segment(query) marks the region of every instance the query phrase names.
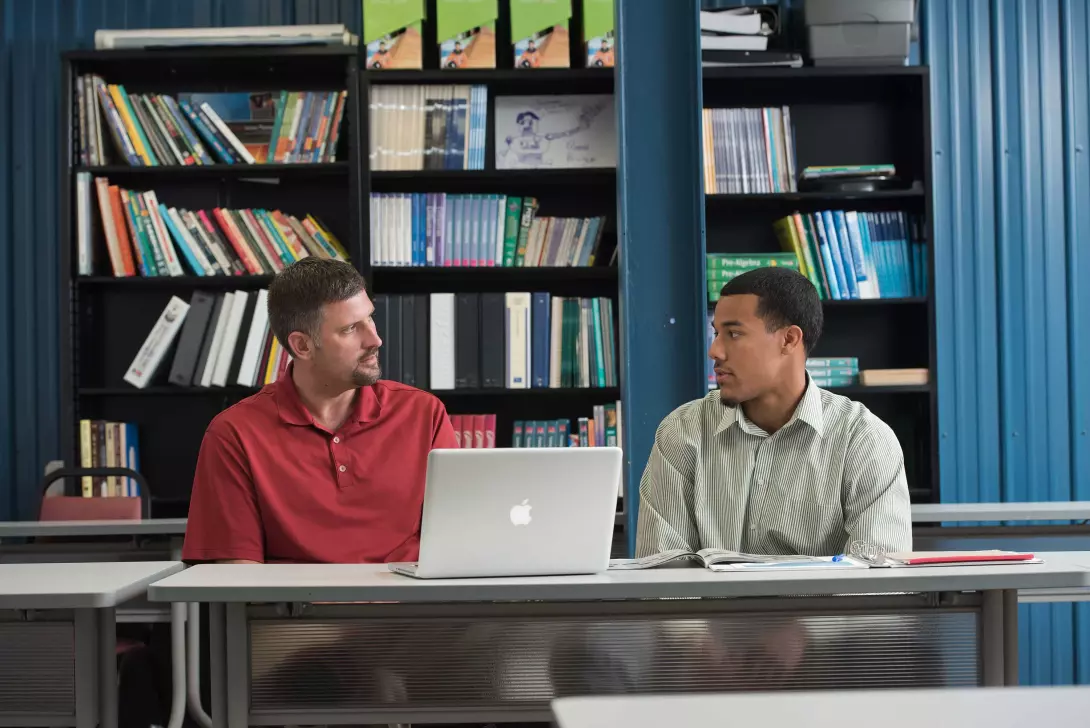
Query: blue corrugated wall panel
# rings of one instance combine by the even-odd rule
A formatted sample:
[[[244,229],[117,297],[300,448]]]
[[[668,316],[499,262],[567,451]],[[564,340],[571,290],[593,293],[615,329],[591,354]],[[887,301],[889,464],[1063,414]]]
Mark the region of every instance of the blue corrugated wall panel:
[[[0,5],[0,215],[0,520],[34,517],[37,506],[36,488],[46,462],[59,456],[59,297],[57,198],[60,191],[58,147],[60,53],[68,49],[93,47],[93,34],[97,28],[126,28],[331,23],[345,23],[354,33],[360,31],[362,6],[359,0],[1,0]]]
[[[1086,40],[1090,32],[1089,0],[924,0],[922,58],[932,69],[935,194],[935,233],[941,490],[944,502],[1090,499],[1090,451],[1086,450],[1090,413],[1090,296],[1080,290],[1090,278],[1090,89]],[[1028,684],[1090,683],[1090,609],[1085,605],[1037,604],[1021,606],[1021,680]]]

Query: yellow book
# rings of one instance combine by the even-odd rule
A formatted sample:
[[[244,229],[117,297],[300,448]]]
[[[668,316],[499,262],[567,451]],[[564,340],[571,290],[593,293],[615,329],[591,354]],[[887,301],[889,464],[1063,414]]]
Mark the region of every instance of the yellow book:
[[[146,165],[151,166],[152,164],[149,154],[142,141],[142,134],[138,133],[137,125],[138,121],[132,118],[127,100],[122,94],[119,85],[111,84],[106,87],[112,98],[136,153],[143,160]]]

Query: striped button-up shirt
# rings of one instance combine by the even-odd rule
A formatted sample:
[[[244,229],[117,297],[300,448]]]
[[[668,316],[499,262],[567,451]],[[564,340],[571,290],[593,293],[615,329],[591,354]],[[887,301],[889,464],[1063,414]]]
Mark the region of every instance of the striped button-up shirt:
[[[900,444],[889,427],[861,404],[817,387],[808,377],[808,387],[791,420],[771,436],[747,419],[740,407],[726,407],[716,390],[675,410],[658,427],[651,455],[641,480],[636,557],[678,548],[690,550],[717,548],[760,554],[833,555],[846,552],[856,540],[885,552],[911,550],[910,503]]]

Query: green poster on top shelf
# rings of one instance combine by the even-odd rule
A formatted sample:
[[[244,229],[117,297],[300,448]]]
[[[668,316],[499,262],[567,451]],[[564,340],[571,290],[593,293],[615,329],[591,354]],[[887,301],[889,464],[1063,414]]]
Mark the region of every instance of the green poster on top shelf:
[[[495,24],[498,13],[498,0],[437,0],[436,11],[437,38],[440,52],[440,68],[496,68]]]
[[[514,64],[516,68],[559,67],[570,67],[569,21],[571,16],[571,0],[509,0],[511,36],[514,47]]]
[[[424,0],[363,0],[363,39],[366,49],[366,68],[373,70],[386,69],[422,69],[422,24],[426,14]]]

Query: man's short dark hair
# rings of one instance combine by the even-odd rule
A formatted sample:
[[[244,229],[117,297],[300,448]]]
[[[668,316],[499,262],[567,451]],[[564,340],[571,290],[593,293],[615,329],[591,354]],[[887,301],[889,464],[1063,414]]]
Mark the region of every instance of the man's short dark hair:
[[[823,327],[823,308],[816,288],[806,277],[794,270],[784,267],[767,267],[752,270],[735,277],[722,287],[720,296],[753,294],[758,297],[757,314],[765,323],[769,332],[791,325],[797,325],[802,330],[805,353],[810,354],[819,341]]]
[[[269,287],[267,303],[270,328],[278,341],[290,354],[295,355],[287,340],[292,331],[300,331],[309,335],[320,345],[319,333],[323,305],[349,299],[365,290],[365,281],[361,274],[349,263],[337,260],[307,257],[288,266],[276,275]]]

